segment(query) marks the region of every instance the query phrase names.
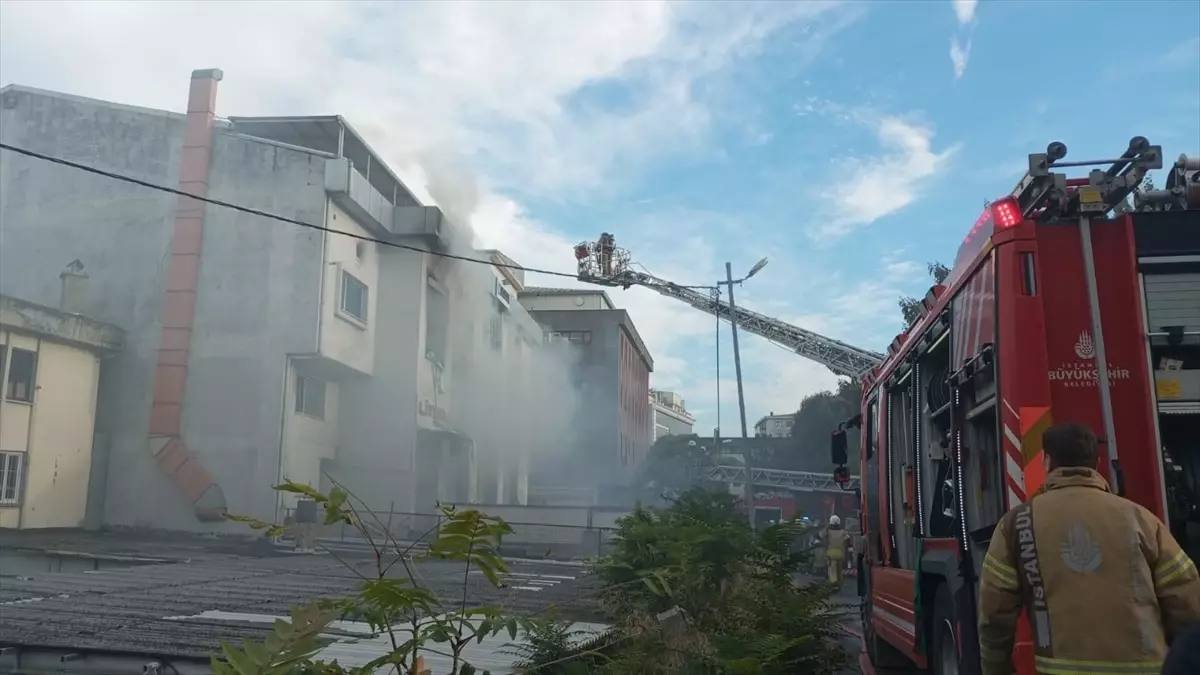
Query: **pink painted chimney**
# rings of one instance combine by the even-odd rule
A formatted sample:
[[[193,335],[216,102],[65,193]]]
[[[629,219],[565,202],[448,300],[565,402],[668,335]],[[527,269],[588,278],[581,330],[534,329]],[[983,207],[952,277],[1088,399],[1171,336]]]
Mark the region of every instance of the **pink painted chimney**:
[[[189,197],[179,196],[176,207],[162,316],[163,327],[154,380],[154,391],[149,430],[150,449],[157,463],[193,506],[197,518],[203,522],[224,520],[227,506],[223,491],[190,450],[182,437],[181,424],[202,253],[205,204]],[[220,69],[194,70],[191,80],[181,156],[178,190],[205,198],[207,192],[218,82],[224,77]]]

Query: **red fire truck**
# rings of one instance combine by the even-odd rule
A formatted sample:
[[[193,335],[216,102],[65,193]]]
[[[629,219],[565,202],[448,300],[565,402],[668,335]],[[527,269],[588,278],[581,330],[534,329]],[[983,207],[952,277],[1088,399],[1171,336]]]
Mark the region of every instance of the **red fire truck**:
[[[1044,480],[1041,433],[1054,422],[1073,421],[1090,425],[1101,439],[1102,471],[1115,490],[1167,520],[1194,557],[1200,540],[1200,276],[1200,160],[1183,156],[1168,169],[1164,189],[1139,189],[1148,170],[1163,168],[1161,149],[1138,136],[1120,157],[1086,162],[1065,161],[1067,147],[1059,142],[1029,157],[1029,171],[1010,195],[990,203],[960,246],[950,276],[925,295],[921,317],[890,344],[884,361],[863,375],[862,413],[842,426],[860,428],[860,503],[865,546],[858,562],[864,646],[864,669],[914,666],[941,675],[979,672],[976,625],[978,579],[988,542],[1001,515],[1034,494]],[[1033,674],[1032,644],[1025,624],[1015,655],[1018,673]],[[836,476],[848,477],[845,431],[832,434]],[[1084,177],[1068,178],[1059,168],[1093,167]]]

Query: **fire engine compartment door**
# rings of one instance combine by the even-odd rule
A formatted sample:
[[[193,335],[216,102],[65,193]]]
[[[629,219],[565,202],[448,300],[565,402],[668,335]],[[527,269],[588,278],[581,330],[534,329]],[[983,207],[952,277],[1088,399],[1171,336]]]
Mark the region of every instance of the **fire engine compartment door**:
[[[1042,281],[1040,286],[1046,318],[1045,330],[1048,378],[1054,422],[1078,422],[1088,425],[1107,445],[1099,387],[1099,368],[1106,368],[1109,382],[1117,455],[1122,470],[1126,496],[1161,516],[1163,511],[1160,463],[1154,448],[1154,412],[1150,402],[1152,379],[1145,351],[1141,291],[1138,281],[1136,253],[1128,220],[1095,219],[1090,226],[1103,340],[1108,364],[1097,363],[1097,335],[1093,336],[1080,227],[1072,221],[1038,226],[1037,235]],[[1112,474],[1112,466],[1099,467],[1107,478]]]

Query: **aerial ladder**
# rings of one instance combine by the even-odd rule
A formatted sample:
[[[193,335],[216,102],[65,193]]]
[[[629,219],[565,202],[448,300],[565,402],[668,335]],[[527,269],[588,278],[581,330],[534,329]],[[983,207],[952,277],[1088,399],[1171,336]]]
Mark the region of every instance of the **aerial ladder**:
[[[616,247],[614,236],[604,232],[596,242],[583,242],[576,245],[574,251],[578,267],[577,275],[580,280],[589,283],[627,289],[635,285],[651,289],[665,296],[682,301],[701,311],[728,321],[735,312],[738,327],[790,350],[803,357],[824,365],[837,375],[855,378],[882,362],[882,354],[860,348],[740,307],[731,312],[729,305],[721,301],[716,287],[708,294],[661,279],[647,272],[632,269],[630,252]]]

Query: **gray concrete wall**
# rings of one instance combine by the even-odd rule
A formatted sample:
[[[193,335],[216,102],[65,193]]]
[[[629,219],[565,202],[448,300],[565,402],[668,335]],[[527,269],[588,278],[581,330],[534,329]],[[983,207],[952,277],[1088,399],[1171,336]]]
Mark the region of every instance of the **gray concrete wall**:
[[[343,382],[338,455],[329,465],[329,473],[374,509],[386,509],[392,503],[398,511],[413,511],[414,488],[412,484],[417,422],[417,373],[422,354],[424,324],[421,320],[426,284],[425,254],[391,247],[380,247],[379,274],[374,328],[376,350],[373,376],[356,378]]]
[[[207,206],[196,315],[182,423],[184,440],[226,493],[230,511],[267,518],[274,516],[275,494],[269,487],[279,480],[279,461],[284,383],[287,354],[316,353],[324,233],[214,205]],[[323,184],[325,158],[304,152],[214,132],[208,197],[309,223],[323,224],[326,199]],[[109,493],[110,512],[117,494]]]
[[[534,471],[530,482],[592,487],[619,482],[620,460],[619,395],[620,317],[625,313],[618,311],[554,310],[529,312],[546,331],[591,331],[591,343],[578,345],[581,352],[574,380],[579,390],[581,410],[572,426],[578,433],[568,440],[574,447],[570,457],[556,467],[554,473]]]
[[[125,329],[126,348],[112,361],[101,384],[98,429],[109,441],[104,523],[200,530],[190,506],[154,463],[146,443],[161,323],[160,319],[175,196],[6,152],[0,152],[0,288],[6,294],[53,306],[59,302],[59,271],[75,257],[83,261],[91,280],[82,313]],[[276,479],[285,353],[315,350],[321,246],[320,233],[212,206],[208,207],[197,310],[183,420],[185,440],[225,490],[231,511],[271,517],[275,502],[268,485]],[[171,187],[177,184],[184,118],[180,115],[10,87],[0,93],[0,136],[6,143]],[[323,160],[302,152],[217,134],[214,143],[209,196],[316,223],[323,222]]]

